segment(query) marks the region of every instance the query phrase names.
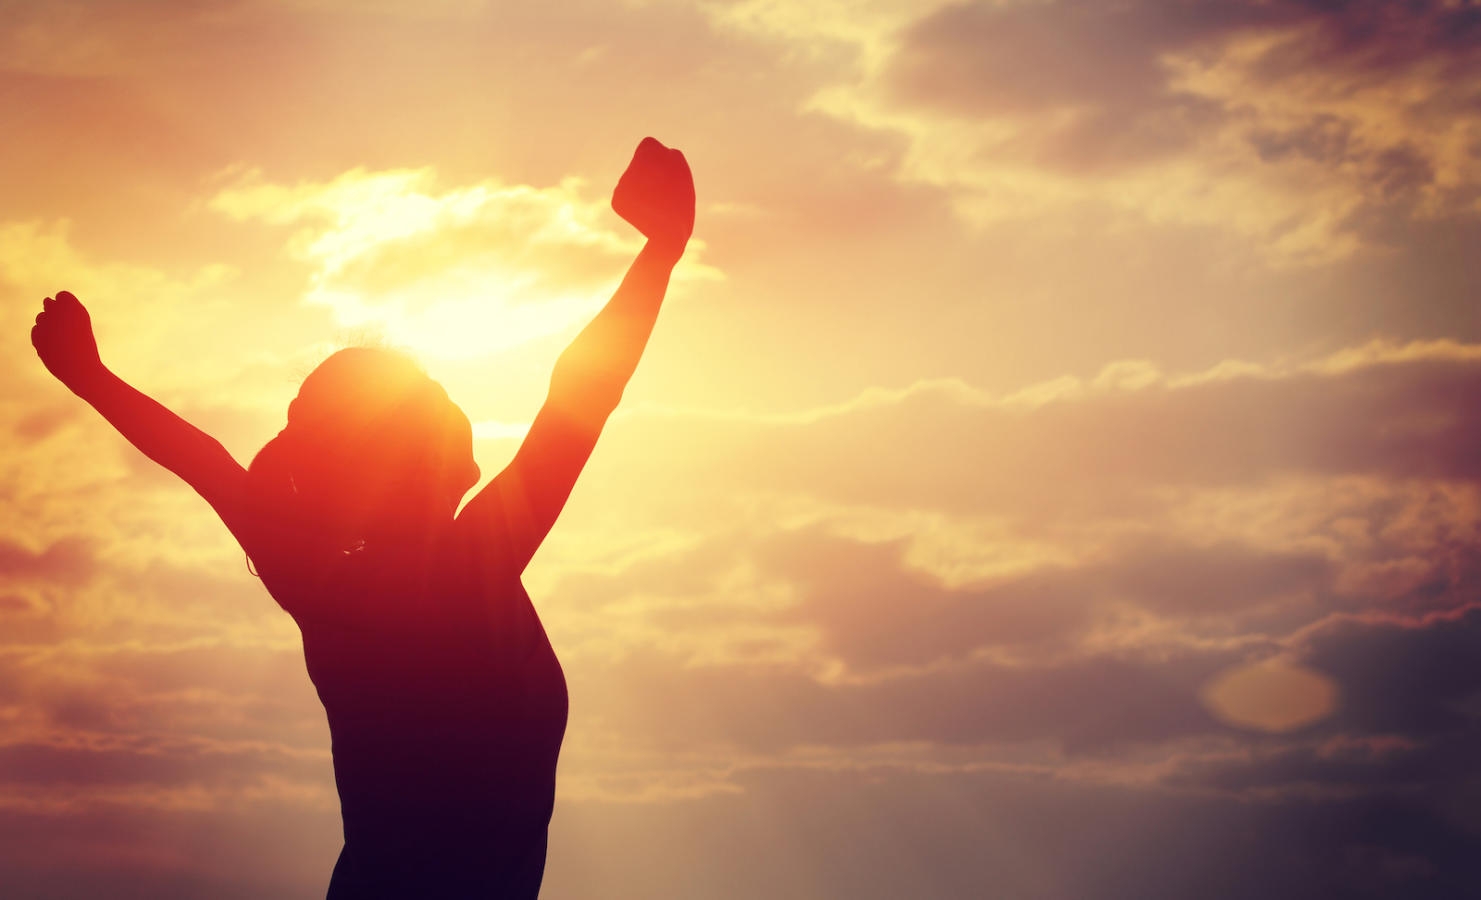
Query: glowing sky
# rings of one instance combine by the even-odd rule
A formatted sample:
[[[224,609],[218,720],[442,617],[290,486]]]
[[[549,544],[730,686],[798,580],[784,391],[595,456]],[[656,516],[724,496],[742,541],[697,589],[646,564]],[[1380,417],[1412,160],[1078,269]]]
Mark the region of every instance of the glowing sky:
[[[247,458],[280,428],[299,379],[335,346],[372,339],[409,347],[473,418],[485,474],[507,462],[542,396],[555,354],[613,289],[640,242],[606,204],[633,147],[647,133],[686,151],[698,183],[698,225],[647,355],[558,526],[525,577],[570,681],[571,704],[544,896],[690,898],[1459,897],[1481,891],[1481,156],[1481,9],[1452,2],[932,2],[331,0],[0,2],[0,428],[0,893],[7,897],[321,897],[341,837],[323,716],[304,671],[298,637],[203,502],[135,452],[47,375],[26,342],[41,297],[69,288],[90,307],[106,363]]]

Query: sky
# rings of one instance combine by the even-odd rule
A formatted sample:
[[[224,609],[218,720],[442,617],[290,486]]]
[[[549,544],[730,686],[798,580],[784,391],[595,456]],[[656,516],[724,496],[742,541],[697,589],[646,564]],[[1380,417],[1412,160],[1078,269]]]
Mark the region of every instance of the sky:
[[[219,439],[243,463],[281,428],[299,380],[334,348],[371,341],[408,348],[472,418],[485,475],[507,463],[541,401],[556,354],[613,290],[642,240],[609,209],[610,190],[645,134],[685,151],[698,185],[698,224],[643,362],[526,583],[567,674],[571,698],[543,896],[685,898],[1448,898],[1481,892],[1481,252],[1481,8],[1466,2],[930,0],[579,0],[526,5],[461,0],[0,1],[0,635],[0,883],[12,898],[308,898],[322,896],[341,838],[325,720],[303,666],[300,638],[204,502],[136,452],[45,372],[26,342],[41,299],[66,288],[88,305],[107,365]]]

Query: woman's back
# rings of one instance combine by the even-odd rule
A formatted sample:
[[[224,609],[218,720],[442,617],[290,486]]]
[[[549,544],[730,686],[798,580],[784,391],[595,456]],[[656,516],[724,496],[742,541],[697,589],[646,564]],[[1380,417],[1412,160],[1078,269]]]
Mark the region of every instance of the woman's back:
[[[317,597],[302,596],[286,605],[301,625],[307,668],[326,710],[333,743],[334,766],[344,822],[345,844],[330,896],[389,896],[414,888],[415,897],[474,896],[485,886],[501,897],[536,896],[543,868],[546,832],[553,807],[556,763],[567,717],[566,684],[559,664],[521,582],[462,542],[450,538],[417,561],[378,558],[367,551],[341,556],[325,575]]]

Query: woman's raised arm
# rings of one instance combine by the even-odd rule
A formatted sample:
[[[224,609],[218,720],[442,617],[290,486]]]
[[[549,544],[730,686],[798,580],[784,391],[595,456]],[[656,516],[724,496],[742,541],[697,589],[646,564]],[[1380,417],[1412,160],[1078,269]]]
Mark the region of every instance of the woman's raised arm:
[[[235,514],[245,482],[245,471],[217,440],[202,432],[107,369],[101,362],[87,309],[70,292],[62,291],[54,298],[47,298],[32,330],[32,343],[46,368],[72,392],[90,404],[132,444],[151,459],[175,473],[211,503],[235,534],[238,530]]]
[[[648,342],[672,272],[693,230],[695,199],[692,177],[683,154],[647,137],[640,145],[613,193],[612,208],[649,238],[611,300],[563,352],[557,361],[546,400],[513,461],[465,507],[458,520],[460,529],[473,530],[475,539],[493,542],[504,562],[521,572],[557,519],[608,417],[614,410]]]

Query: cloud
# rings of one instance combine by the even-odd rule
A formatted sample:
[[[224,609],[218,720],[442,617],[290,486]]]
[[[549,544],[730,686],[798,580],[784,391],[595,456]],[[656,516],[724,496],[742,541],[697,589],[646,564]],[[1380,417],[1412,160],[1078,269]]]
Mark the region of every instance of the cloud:
[[[1445,793],[1474,775],[1463,730],[1475,717],[1469,605],[1481,580],[1475,530],[1481,498],[1466,462],[1476,348],[1446,343],[1361,345],[1314,358],[1267,364],[1235,361],[1181,375],[1129,360],[1096,376],[995,395],[953,381],[866,392],[845,403],[775,415],[633,410],[618,423],[572,512],[568,548],[557,534],[558,573],[536,592],[578,698],[587,705],[572,745],[602,748],[582,758],[582,797],[664,804],[749,789],[747,766],[794,765],[801,755],[827,766],[878,753],[908,772],[1026,764],[1045,777],[1158,791],[1238,795],[1287,821],[1406,790]],[[1457,870],[1380,831],[1357,830],[1321,847],[1329,871],[1394,872],[1396,892],[1430,859],[1433,877]],[[1073,448],[1114,446],[1135,433],[1198,448],[1122,454],[1112,503],[1099,456],[1055,451],[1069,433]],[[599,509],[622,508],[630,541],[583,562],[575,550],[601,535]],[[692,522],[688,540],[660,540],[631,517],[656,502],[658,522]],[[1393,814],[1431,823],[1442,813],[1426,798],[1400,801]],[[870,447],[869,478],[847,470],[851,457],[827,449]],[[647,465],[680,495],[655,497]],[[897,458],[906,473],[939,481],[895,485]],[[984,465],[1003,445],[1023,448],[998,466]],[[612,757],[630,766],[602,779]],[[919,435],[937,455],[925,466]]]
[[[847,403],[780,415],[723,415],[637,409],[615,423],[562,524],[532,569],[530,584],[579,692],[593,690],[609,722],[637,716],[631,735],[665,732],[641,707],[653,704],[701,735],[752,746],[903,741],[1058,740],[1086,748],[1121,737],[1155,743],[1228,732],[1205,708],[1205,690],[1222,674],[1280,664],[1336,688],[1337,712],[1319,727],[1340,729],[1349,696],[1370,690],[1304,650],[1306,634],[1331,616],[1455,611],[1481,586],[1481,558],[1474,552],[1480,495],[1462,451],[1476,362],[1472,347],[1448,345],[1365,346],[1282,367],[1231,363],[1188,375],[1166,375],[1144,365],[1118,365],[1099,378],[995,396],[953,382],[866,393]],[[1256,697],[1236,719],[1276,723],[1274,707]],[[1333,708],[1324,700],[1278,727],[1306,727]],[[1086,447],[1107,447],[1118,456],[1112,476]],[[717,717],[735,731],[704,730]],[[1156,438],[1136,451],[1118,442]],[[1084,720],[1104,712],[1103,733]]]
[[[313,884],[320,894],[338,849],[337,813],[264,798],[262,803],[242,802],[224,808],[169,808],[100,803],[90,807],[0,809],[0,836],[8,851],[0,860],[0,877],[21,896],[100,896],[138,899],[165,896],[237,898],[268,897],[314,897]]]
[[[1481,607],[1473,602],[1445,611],[1418,616],[1386,615],[1337,616],[1313,626],[1302,635],[1303,655],[1309,664],[1331,674],[1342,687],[1345,698],[1337,726],[1376,734],[1393,733],[1424,740],[1450,734],[1458,737],[1475,727],[1476,711],[1466,705],[1481,695],[1481,668],[1475,651],[1481,646]]]
[[[978,889],[981,838],[995,826],[1022,839],[1023,852],[1045,853],[1052,880],[1036,882],[1046,896],[1143,896],[1162,893],[1239,898],[1303,893],[1316,885],[1339,896],[1457,895],[1475,879],[1475,837],[1452,810],[1475,776],[1475,609],[1424,614],[1337,613],[1269,640],[1170,655],[1153,645],[1112,656],[1090,652],[1026,665],[1000,665],[983,658],[857,680],[775,663],[695,663],[677,655],[642,651],[614,661],[567,660],[574,697],[584,698],[577,741],[596,719],[611,737],[591,765],[623,764],[603,791],[585,790],[568,797],[565,815],[599,821],[608,805],[622,800],[623,819],[734,817],[756,807],[789,809],[785,822],[858,803],[879,821],[910,822],[911,796],[946,831],[962,830],[975,840],[959,849],[963,890]],[[1287,655],[1282,671],[1307,673],[1340,693],[1317,722],[1308,712],[1265,734],[1227,728],[1202,707],[1198,688],[1236,664],[1264,666],[1276,651]],[[796,557],[815,559],[817,582],[855,591],[859,620],[879,615],[867,593],[871,588],[924,619],[941,614],[929,583],[889,569],[901,564],[898,546],[856,547],[852,555],[817,539],[795,546]],[[990,876],[997,889],[1025,875],[1006,859]],[[1113,862],[1149,854],[1167,864],[1124,869]],[[904,616],[892,625],[908,646],[912,635]],[[929,878],[946,878],[941,857],[934,857]],[[658,790],[656,783],[689,784],[690,790]],[[1138,824],[1106,833],[1107,820]],[[662,569],[639,580],[666,583]],[[846,827],[808,821],[811,830]]]
[[[1101,753],[1130,744],[1154,743],[1208,732],[1217,728],[1197,699],[1195,686],[1228,660],[1228,656],[1172,661],[1157,665],[1094,657],[1040,666],[1007,666],[986,662],[970,662],[876,681],[828,683],[787,666],[684,666],[681,661],[658,654],[632,654],[625,661],[567,671],[569,679],[602,722],[614,724],[643,745],[669,749],[724,745],[762,754],[804,747],[847,747],[918,741],[950,746],[1045,741],[1073,752]]]
[[[853,50],[857,63],[818,83],[810,108],[871,130],[903,135],[908,146],[895,171],[901,179],[941,186],[961,213],[973,222],[1018,221],[1073,212],[1221,230],[1259,248],[1269,263],[1328,264],[1384,240],[1373,219],[1469,215],[1481,176],[1470,151],[1479,122],[1464,98],[1481,89],[1481,58],[1462,36],[1476,29],[1474,11],[1448,4],[1349,4],[1336,8],[1301,2],[1188,5],[1150,1],[1113,5],[1066,1],[1028,4],[954,3],[910,19],[884,5],[845,28],[841,13],[788,18],[754,2],[717,14],[719,21],[773,41],[803,46],[822,37]]]
[[[991,395],[954,381],[921,381],[899,392],[865,393],[845,405],[780,416],[686,415],[638,409],[619,414],[592,465],[592,479],[605,482],[605,495],[628,503],[658,483],[682,480],[689,492],[807,496],[824,503],[938,511],[961,516],[1002,514],[1051,523],[1069,516],[1122,517],[1166,506],[1156,493],[1248,488],[1280,478],[1418,479],[1470,484],[1477,480],[1481,443],[1467,399],[1481,389],[1481,368],[1467,350],[1439,347],[1341,352],[1290,370],[1229,362],[1190,376],[1125,379],[1122,374],[1093,385],[1063,379],[1007,395]],[[718,469],[731,473],[719,483],[705,473]]]
[[[234,276],[232,268],[221,264],[208,264],[186,273],[169,272],[153,266],[119,261],[97,260],[79,249],[72,239],[72,222],[65,220],[0,222],[0,283],[7,285],[6,302],[0,305],[4,315],[8,341],[29,333],[29,328],[21,328],[39,312],[42,298],[69,289],[82,298],[105,298],[111,302],[125,304],[140,312],[148,325],[157,309],[186,306],[186,300],[219,287]],[[148,328],[131,336],[135,340],[148,336]]]
[[[136,787],[135,801],[148,803],[148,789],[194,785],[211,794],[208,786],[236,788],[214,802],[230,802],[229,795],[263,782],[269,789],[283,785],[272,778],[294,778],[309,785],[311,792],[299,784],[296,791],[283,791],[289,798],[302,799],[307,793],[317,794],[319,803],[332,806],[333,800],[321,789],[325,754],[290,754],[270,745],[214,745],[204,742],[185,742],[173,746],[162,742],[150,742],[143,747],[61,745],[23,742],[0,745],[0,791],[20,787],[50,792],[69,787],[94,788],[116,786]],[[160,797],[165,805],[180,798],[163,792]]]
[[[1176,620],[1188,634],[1199,635],[1198,621],[1237,622],[1246,615],[1326,593],[1334,565],[1322,555],[1270,552],[1233,544],[1202,546],[1179,543],[1170,536],[1157,542],[1121,542],[1077,563],[1034,566],[1024,572],[952,585],[944,584],[928,567],[910,563],[907,538],[879,544],[805,531],[779,534],[754,552],[763,571],[787,584],[796,604],[771,614],[783,622],[808,625],[818,630],[818,650],[855,672],[931,665],[984,652],[992,659],[1028,664],[1063,658],[1128,625],[1125,619],[1150,616],[1163,621]]]
[[[261,374],[286,368],[296,351],[271,349],[282,337],[251,346],[253,339],[280,332],[285,321],[304,323],[293,311],[252,296],[236,268],[221,262],[147,263],[122,259],[79,244],[72,221],[63,219],[0,222],[0,344],[5,350],[0,370],[19,388],[0,400],[0,424],[24,439],[4,463],[12,474],[7,485],[26,494],[106,479],[124,446],[122,440],[78,441],[77,435],[97,434],[102,421],[49,375],[29,345],[30,328],[44,298],[69,289],[88,307],[102,358],[113,371],[183,413],[207,411],[200,424],[213,427],[228,445],[263,432],[263,398],[279,387]]]
[[[84,538],[73,537],[59,540],[40,550],[35,550],[11,541],[0,540],[0,575],[13,582],[36,579],[67,584],[75,584],[90,577],[97,563],[91,541]]]
[[[491,180],[438,192],[432,169],[372,172],[354,169],[328,182],[284,186],[263,181],[259,172],[244,172],[210,199],[211,208],[236,220],[299,226],[289,241],[290,253],[313,266],[305,300],[331,308],[341,327],[384,331],[392,340],[438,358],[489,354],[570,329],[590,318],[612,293],[613,277],[642,244],[638,234],[613,230],[619,226],[603,199],[589,199],[582,180],[570,178],[546,189]],[[696,263],[681,268],[681,276],[717,277],[716,270]]]
[[[676,893],[719,872],[739,895],[797,893],[797,885],[828,884],[854,897],[885,899],[919,892],[932,896],[1104,897],[1194,896],[1241,900],[1273,896],[1461,896],[1477,876],[1474,838],[1453,820],[1404,797],[1350,798],[1276,805],[1190,791],[1153,791],[1122,785],[1089,786],[999,769],[923,772],[877,767],[826,769],[800,765],[749,768],[740,775],[745,794],[654,806],[608,806],[596,801],[567,803],[553,832],[550,889],[579,893],[613,883],[635,883],[651,894]],[[681,841],[694,849],[677,861],[661,853]],[[748,864],[759,857],[770,861],[764,868]],[[633,842],[629,831],[653,837]]]

